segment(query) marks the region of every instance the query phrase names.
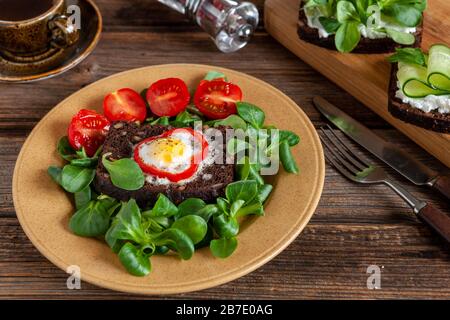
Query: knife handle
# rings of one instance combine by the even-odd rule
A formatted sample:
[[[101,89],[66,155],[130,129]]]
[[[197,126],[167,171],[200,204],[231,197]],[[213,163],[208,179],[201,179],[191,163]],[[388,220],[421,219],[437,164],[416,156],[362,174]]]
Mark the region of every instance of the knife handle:
[[[417,212],[417,216],[431,227],[449,243],[450,243],[450,216],[449,216],[440,210],[430,204],[426,204],[425,206]]]
[[[448,175],[444,175],[446,176],[438,176],[436,180],[432,186],[434,189],[438,191],[449,199],[450,199],[450,176]]]

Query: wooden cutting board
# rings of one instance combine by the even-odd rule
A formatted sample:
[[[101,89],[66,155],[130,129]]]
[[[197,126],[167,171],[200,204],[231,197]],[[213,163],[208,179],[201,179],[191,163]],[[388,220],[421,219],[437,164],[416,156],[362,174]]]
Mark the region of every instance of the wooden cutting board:
[[[450,135],[435,133],[403,122],[392,117],[389,113],[387,107],[387,91],[389,79],[390,65],[385,59],[387,55],[343,54],[314,46],[299,39],[297,35],[297,27],[299,4],[300,0],[265,0],[265,26],[268,32],[282,44],[303,60],[348,92],[433,155],[450,168]],[[428,7],[425,13],[422,47],[427,50],[431,44],[438,42],[450,44],[450,0],[428,0]]]

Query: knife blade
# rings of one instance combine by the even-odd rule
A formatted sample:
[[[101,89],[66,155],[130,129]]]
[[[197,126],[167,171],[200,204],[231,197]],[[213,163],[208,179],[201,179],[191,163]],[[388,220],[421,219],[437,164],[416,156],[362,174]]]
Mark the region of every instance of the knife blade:
[[[426,166],[421,162],[417,160],[410,154],[400,149],[396,146],[378,136],[369,129],[348,115],[344,112],[321,97],[317,96],[313,98],[313,103],[319,111],[345,134],[357,143],[376,156],[416,185],[425,185],[433,188],[440,192],[450,200],[450,175],[441,175],[437,172]]]

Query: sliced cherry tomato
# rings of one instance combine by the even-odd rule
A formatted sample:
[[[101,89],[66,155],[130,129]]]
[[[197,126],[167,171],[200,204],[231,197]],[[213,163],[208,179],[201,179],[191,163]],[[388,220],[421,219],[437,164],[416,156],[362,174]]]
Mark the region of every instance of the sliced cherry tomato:
[[[188,89],[184,81],[178,78],[169,78],[165,79],[162,79],[152,84],[147,91],[146,98],[152,112],[158,116],[174,116],[185,110],[190,100],[190,97]]]
[[[71,120],[68,130],[68,136],[71,146],[76,150],[81,149],[83,146],[88,156],[93,156],[99,147],[103,144],[106,135],[109,129],[110,123],[107,118],[92,110],[81,109]]]
[[[105,116],[107,117],[109,121],[116,121],[120,120],[127,121],[139,121],[143,122],[146,118],[147,111],[145,102],[143,98],[135,91],[129,88],[125,88],[118,90],[111,93],[106,96],[103,103],[103,108]]]
[[[236,102],[242,100],[242,91],[238,86],[220,79],[215,79],[211,81],[207,81],[203,80],[198,86],[194,96],[194,102],[198,109],[207,117],[213,119],[222,119],[232,114],[236,114]]]
[[[226,79],[224,78],[215,78],[211,80],[201,80],[199,84],[199,85],[203,85],[211,81],[222,81],[226,82]]]
[[[208,143],[203,134],[190,128],[177,128],[166,132],[158,136],[148,138],[137,144],[134,150],[134,158],[143,171],[154,176],[167,179],[173,182],[177,182],[189,178],[196,173],[200,163],[206,156],[208,151]],[[188,142],[195,150],[197,148],[186,161],[181,163],[173,160],[180,156],[180,150],[182,154]],[[178,133],[187,133],[189,136],[189,142],[175,137]],[[178,170],[169,170],[167,166],[171,164],[175,164],[175,166],[185,166]],[[147,153],[141,149],[148,146]],[[154,154],[159,149],[162,154]],[[155,146],[159,142],[161,146]],[[163,161],[156,158],[161,158],[162,155]],[[182,147],[177,148],[177,145]],[[150,147],[153,144],[153,148]]]

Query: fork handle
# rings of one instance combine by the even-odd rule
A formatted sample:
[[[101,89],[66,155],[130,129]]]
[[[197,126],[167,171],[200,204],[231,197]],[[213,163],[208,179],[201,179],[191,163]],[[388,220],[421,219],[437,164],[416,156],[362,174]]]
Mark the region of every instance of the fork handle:
[[[418,217],[440,235],[450,244],[450,216],[449,216],[437,208],[428,203],[422,201],[418,199],[406,190],[403,186],[396,182],[389,179],[383,181],[389,186],[406,201],[411,205]]]
[[[450,216],[449,216],[437,208],[430,204],[426,204],[426,205],[416,213],[418,217],[432,228],[441,236],[448,242],[450,243]]]
[[[450,199],[450,175],[442,175],[444,176],[439,176],[435,181],[432,186],[432,188],[438,191],[443,195]]]

